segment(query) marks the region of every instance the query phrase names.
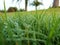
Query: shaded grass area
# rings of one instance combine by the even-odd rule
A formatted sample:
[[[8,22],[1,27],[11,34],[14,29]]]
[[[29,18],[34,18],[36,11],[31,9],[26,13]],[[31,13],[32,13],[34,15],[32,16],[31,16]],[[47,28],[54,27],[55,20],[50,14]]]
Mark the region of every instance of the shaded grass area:
[[[0,16],[0,44],[3,45],[60,45],[60,14],[58,12],[60,11],[56,9],[58,8],[55,9],[51,9],[39,11],[37,11],[37,15],[34,11],[30,12],[19,12],[7,13],[7,20],[5,20],[6,17],[4,15]]]

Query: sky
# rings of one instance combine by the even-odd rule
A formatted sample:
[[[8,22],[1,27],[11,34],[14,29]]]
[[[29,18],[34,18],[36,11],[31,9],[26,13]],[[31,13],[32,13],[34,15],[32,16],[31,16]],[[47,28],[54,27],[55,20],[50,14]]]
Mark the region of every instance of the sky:
[[[18,2],[14,1],[14,2],[11,0],[5,0],[6,5],[6,10],[10,7],[17,7],[19,9],[24,9],[25,5],[23,4],[25,4],[24,0],[21,1],[23,2]],[[43,3],[43,5],[39,5],[38,8],[39,9],[46,9],[50,7],[51,5],[52,7],[53,0],[37,0]],[[30,4],[34,1],[32,0],[27,1],[29,2],[28,5],[28,11],[35,10],[35,7]],[[4,9],[3,2],[4,0],[0,0],[0,10],[3,10]],[[59,2],[60,2],[60,1],[59,0]],[[60,4],[59,3],[59,5],[60,5]]]

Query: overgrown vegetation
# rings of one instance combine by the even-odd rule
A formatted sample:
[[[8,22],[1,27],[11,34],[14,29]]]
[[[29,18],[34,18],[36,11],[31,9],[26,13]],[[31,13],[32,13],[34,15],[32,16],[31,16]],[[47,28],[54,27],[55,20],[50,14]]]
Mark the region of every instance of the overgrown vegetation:
[[[16,15],[10,16],[6,13],[5,0],[4,3],[4,7],[5,15],[1,16],[0,17],[0,45],[60,45],[60,15],[59,14],[57,15],[54,9],[54,14],[52,11],[52,14],[46,14],[47,10],[42,11],[39,15],[38,13],[36,14],[30,14],[32,15],[26,14],[22,15],[18,12],[14,14]]]
[[[8,17],[10,16],[7,16],[7,20],[4,20],[2,16],[0,18],[0,44],[3,45],[60,45],[60,15],[56,15],[56,13],[52,13],[52,15],[46,15],[45,13],[43,14],[42,12],[41,14],[33,15],[20,15],[18,14],[14,16]],[[44,11],[43,10],[43,12],[44,12]]]

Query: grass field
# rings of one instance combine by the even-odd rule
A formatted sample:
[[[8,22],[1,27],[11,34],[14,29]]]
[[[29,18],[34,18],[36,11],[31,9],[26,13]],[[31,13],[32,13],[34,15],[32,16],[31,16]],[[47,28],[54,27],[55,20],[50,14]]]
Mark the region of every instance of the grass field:
[[[0,13],[0,44],[3,45],[60,45],[60,8],[50,8],[52,9],[42,10],[37,11],[37,15],[35,11],[23,12],[12,12],[6,14],[8,15],[3,14],[5,13]]]

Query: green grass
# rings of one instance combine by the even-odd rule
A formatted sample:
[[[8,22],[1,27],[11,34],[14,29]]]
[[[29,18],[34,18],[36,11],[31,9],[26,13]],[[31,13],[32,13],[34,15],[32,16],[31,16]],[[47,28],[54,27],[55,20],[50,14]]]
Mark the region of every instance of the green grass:
[[[50,8],[52,9],[37,11],[37,16],[35,12],[35,11],[24,12],[20,12],[6,13],[5,11],[5,16],[2,12],[0,18],[0,44],[3,45],[60,45],[60,13],[59,12],[60,8]],[[8,18],[7,19],[7,20],[4,19]]]

